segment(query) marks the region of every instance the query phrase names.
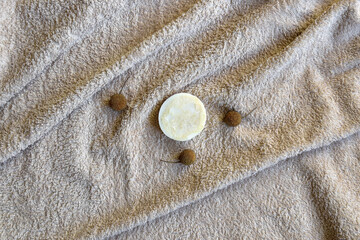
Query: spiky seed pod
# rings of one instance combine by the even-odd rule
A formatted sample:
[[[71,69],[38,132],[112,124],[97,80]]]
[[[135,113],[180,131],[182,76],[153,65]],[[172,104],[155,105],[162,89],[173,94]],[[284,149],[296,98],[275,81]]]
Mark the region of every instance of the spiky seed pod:
[[[120,94],[115,94],[111,96],[109,103],[110,107],[114,110],[119,111],[125,109],[127,105],[127,101],[124,95]]]
[[[185,165],[189,165],[193,164],[196,160],[196,155],[194,151],[190,149],[186,149],[183,151],[182,152],[179,157],[179,162],[180,162]]]
[[[227,112],[223,120],[227,125],[233,127],[238,126],[241,122],[241,118],[242,120],[241,114],[235,111],[230,111],[228,112]]]

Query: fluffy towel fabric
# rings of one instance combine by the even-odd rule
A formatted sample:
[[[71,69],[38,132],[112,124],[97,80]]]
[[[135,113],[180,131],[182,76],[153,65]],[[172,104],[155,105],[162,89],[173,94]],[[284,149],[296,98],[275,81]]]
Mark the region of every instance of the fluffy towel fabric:
[[[360,239],[359,223],[360,215],[360,208],[359,199],[360,193],[359,184],[360,178],[359,169],[360,163],[359,158],[360,134],[356,134],[343,141],[334,143],[333,145],[311,151],[281,162],[225,189],[218,191],[202,200],[173,212],[167,215],[116,236],[108,238],[112,240],[127,239],[284,239]]]
[[[153,232],[152,238],[258,238],[270,236],[274,238],[359,238],[360,221],[359,208],[359,183],[360,77],[360,3],[354,0],[212,1],[171,0],[153,1],[23,1],[5,0],[0,3],[0,77],[0,238],[5,239],[61,239],[102,238],[121,234],[113,238],[144,238]],[[162,102],[176,92],[186,92],[196,95],[204,102],[209,117],[204,131],[190,142],[175,142],[164,136],[158,128],[157,113]],[[173,158],[184,148],[191,148],[197,151],[198,162],[189,167],[159,162]],[[220,121],[228,109],[235,109],[245,114],[254,107],[258,108],[236,128],[228,128]],[[107,105],[108,98],[121,90],[130,102],[127,111],[113,112]]]

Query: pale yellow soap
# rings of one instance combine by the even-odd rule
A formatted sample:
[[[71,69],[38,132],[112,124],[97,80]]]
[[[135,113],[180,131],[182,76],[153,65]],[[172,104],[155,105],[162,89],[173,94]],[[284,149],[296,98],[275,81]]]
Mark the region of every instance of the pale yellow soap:
[[[168,98],[162,105],[159,112],[159,124],[161,129],[165,135],[172,139],[179,141],[184,141],[189,140],[193,138],[199,134],[203,129],[205,125],[206,119],[206,112],[205,108],[203,104],[196,96],[186,93],[178,93]]]

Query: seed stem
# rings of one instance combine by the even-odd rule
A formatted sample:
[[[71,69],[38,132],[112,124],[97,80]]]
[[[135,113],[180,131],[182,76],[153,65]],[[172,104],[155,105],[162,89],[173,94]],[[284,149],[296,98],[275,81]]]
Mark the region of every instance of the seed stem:
[[[180,161],[175,162],[169,161],[161,160],[159,161],[170,163],[179,163]]]
[[[254,108],[244,116],[241,118],[245,118],[249,115],[255,110],[256,110],[258,106],[257,106]]]
[[[120,93],[122,93],[122,91],[130,77],[127,77],[127,78],[124,82],[121,88]]]

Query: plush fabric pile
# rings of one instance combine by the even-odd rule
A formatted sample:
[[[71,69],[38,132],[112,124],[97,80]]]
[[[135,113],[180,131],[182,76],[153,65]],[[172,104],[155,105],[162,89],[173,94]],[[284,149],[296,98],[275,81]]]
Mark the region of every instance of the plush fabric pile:
[[[184,0],[79,1],[71,0],[1,0],[0,5],[0,239],[7,239],[152,239],[360,239],[360,2],[355,0],[220,0],[206,1]],[[162,102],[168,97],[179,92],[188,92],[202,100],[206,108],[208,120],[202,133],[190,141],[178,142],[167,138],[159,128],[157,115]],[[197,162],[190,166],[164,163],[159,160],[173,160],[185,148],[194,149],[197,155]],[[245,118],[238,127],[228,127],[222,120],[227,111],[235,109],[244,115],[256,107],[255,111]],[[128,107],[119,113],[108,106],[108,99],[121,90],[128,100]]]

